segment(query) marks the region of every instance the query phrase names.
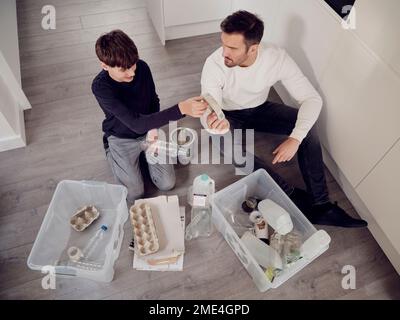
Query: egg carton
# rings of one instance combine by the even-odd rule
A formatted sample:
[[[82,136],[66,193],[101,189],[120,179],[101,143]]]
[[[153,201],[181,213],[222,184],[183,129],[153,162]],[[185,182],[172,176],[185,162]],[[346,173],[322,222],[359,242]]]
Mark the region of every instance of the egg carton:
[[[159,249],[159,242],[154,222],[150,205],[146,203],[141,204],[130,207],[130,216],[133,229],[134,241],[135,245],[135,249],[138,254],[142,256],[151,254],[157,252]]]
[[[80,208],[72,217],[71,216],[70,223],[74,230],[79,231],[79,232],[85,230],[92,222],[98,218],[100,214],[96,207],[94,206],[86,206],[82,208]]]

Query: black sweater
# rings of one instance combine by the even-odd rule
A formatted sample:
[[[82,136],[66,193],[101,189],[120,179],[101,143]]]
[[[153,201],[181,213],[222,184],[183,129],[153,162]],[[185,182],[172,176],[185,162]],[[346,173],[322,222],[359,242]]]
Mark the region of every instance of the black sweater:
[[[117,82],[110,77],[107,71],[103,70],[96,76],[92,83],[92,91],[96,98],[105,115],[105,119],[102,125],[104,135],[103,139],[104,147],[108,148],[107,138],[111,135],[121,138],[129,138],[134,139],[145,135],[149,130],[160,127],[166,124],[170,121],[178,120],[183,117],[179,109],[178,104],[160,112],[160,104],[150,69],[144,61],[138,60],[134,79],[130,82]]]

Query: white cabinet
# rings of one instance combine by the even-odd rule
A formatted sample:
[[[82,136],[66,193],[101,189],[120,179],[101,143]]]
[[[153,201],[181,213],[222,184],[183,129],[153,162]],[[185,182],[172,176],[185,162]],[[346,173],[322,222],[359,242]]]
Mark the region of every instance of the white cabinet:
[[[374,217],[377,223],[386,235],[397,252],[400,252],[400,234],[399,230],[400,224],[399,188],[400,174],[400,140],[396,144],[384,158],[356,189],[363,201],[370,211],[374,213]],[[398,267],[399,269],[400,263],[397,260]]]
[[[231,13],[232,5],[232,0],[204,0],[200,1],[194,0],[146,0],[147,9],[150,17],[162,43],[165,44],[165,41],[168,40],[198,35],[212,33],[220,31],[220,23],[225,17]]]
[[[372,52],[352,33],[343,31],[340,38],[336,43],[335,50],[320,83],[320,91],[323,95],[324,105],[320,118],[321,138],[323,143],[352,185],[355,188],[360,182],[372,169],[400,136],[400,127],[398,123],[400,116],[399,102],[400,98],[400,78]]]
[[[368,0],[358,0],[355,2],[356,14],[356,20],[357,26],[354,31],[366,45],[379,55],[384,61],[400,75],[400,52],[399,29],[400,7],[400,0],[394,0],[374,1]]]
[[[225,18],[227,14],[229,14],[231,7],[231,0],[203,0],[199,1],[181,0],[166,0],[164,3],[165,27],[188,24],[217,20],[221,20]]]

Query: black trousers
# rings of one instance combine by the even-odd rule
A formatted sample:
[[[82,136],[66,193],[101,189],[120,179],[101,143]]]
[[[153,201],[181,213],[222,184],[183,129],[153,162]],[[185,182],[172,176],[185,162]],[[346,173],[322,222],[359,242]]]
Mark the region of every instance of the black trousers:
[[[295,108],[282,104],[266,101],[265,103],[255,108],[230,111],[224,111],[226,117],[230,123],[231,129],[253,129],[256,131],[289,136],[295,126],[298,110]],[[300,170],[309,194],[312,197],[314,204],[321,204],[329,201],[328,193],[324,171],[321,147],[315,126],[314,126],[303,140],[299,147],[297,154]],[[288,196],[293,190],[293,186],[289,185],[280,175],[273,171],[271,167],[254,154],[254,170],[261,168],[265,169],[283,190]]]

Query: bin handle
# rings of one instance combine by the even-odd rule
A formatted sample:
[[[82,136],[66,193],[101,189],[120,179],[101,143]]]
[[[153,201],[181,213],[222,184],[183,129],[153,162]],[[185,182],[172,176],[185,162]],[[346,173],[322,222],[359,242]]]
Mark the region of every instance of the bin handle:
[[[118,258],[124,235],[123,224],[120,224],[118,230],[118,236],[116,242],[115,240],[113,244],[112,261],[114,261]]]
[[[105,182],[101,181],[85,180],[81,180],[81,183],[88,184],[86,185],[99,186],[105,186],[108,184]]]

